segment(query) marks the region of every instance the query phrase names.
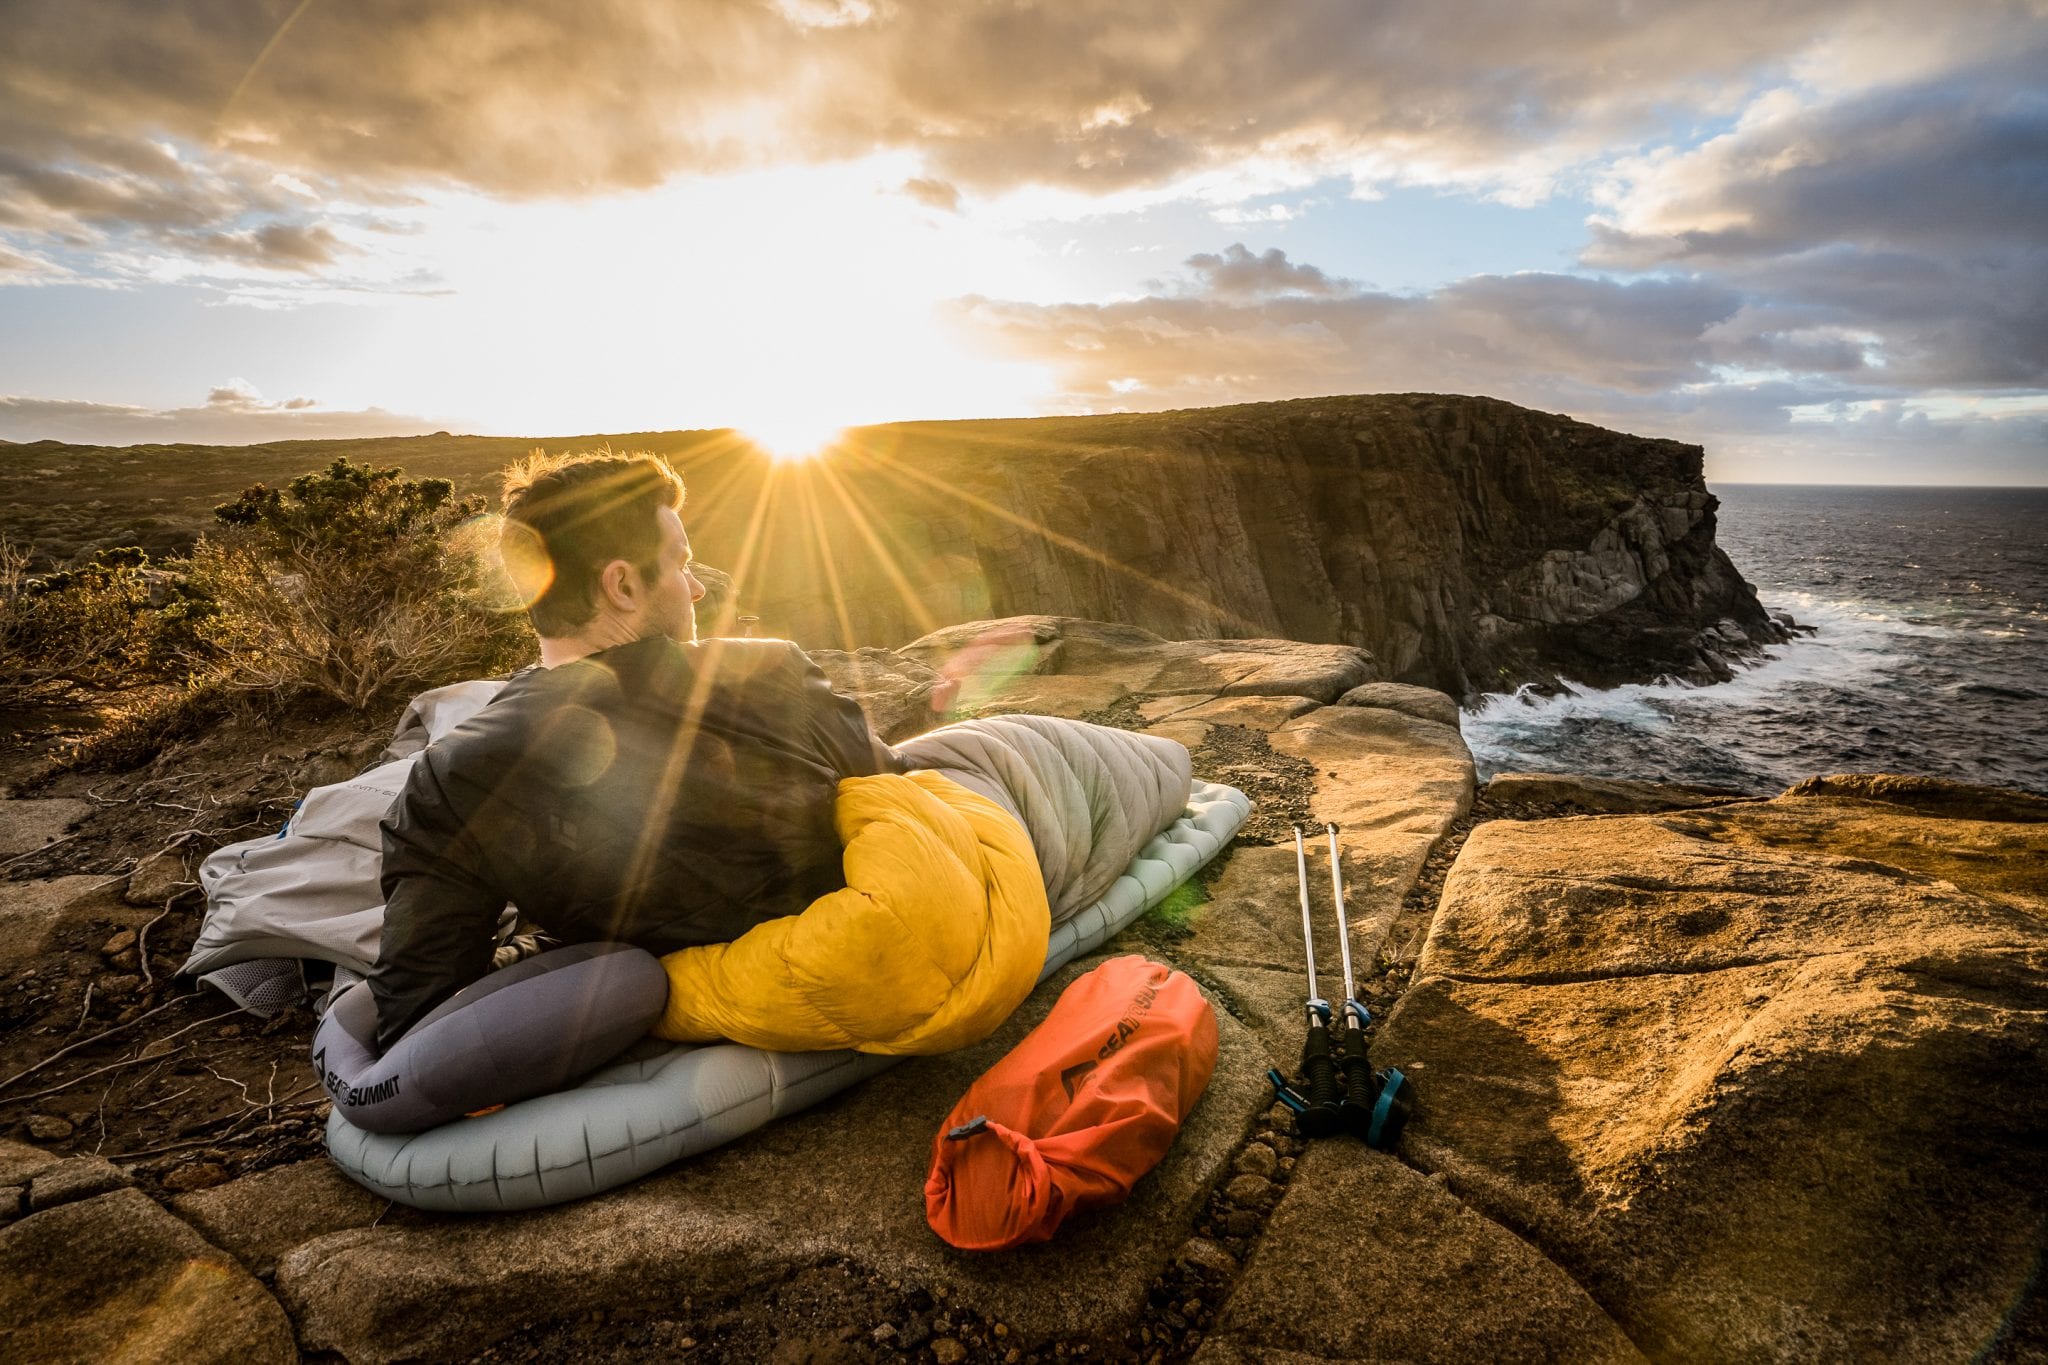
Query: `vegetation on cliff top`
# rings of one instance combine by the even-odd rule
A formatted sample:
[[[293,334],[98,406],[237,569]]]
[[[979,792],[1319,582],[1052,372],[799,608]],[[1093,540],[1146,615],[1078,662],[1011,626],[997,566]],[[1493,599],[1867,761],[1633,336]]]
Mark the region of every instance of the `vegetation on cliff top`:
[[[279,489],[258,483],[214,509],[215,526],[184,557],[155,561],[139,546],[95,552],[75,569],[29,574],[29,550],[0,540],[0,707],[93,701],[156,685],[159,692],[131,718],[131,724],[168,730],[201,699],[241,694],[272,702],[316,698],[360,711],[448,681],[505,671],[531,657],[534,643],[524,616],[495,591],[480,500],[457,498],[448,480],[406,478],[400,469],[359,465],[339,457],[323,470],[298,476]]]

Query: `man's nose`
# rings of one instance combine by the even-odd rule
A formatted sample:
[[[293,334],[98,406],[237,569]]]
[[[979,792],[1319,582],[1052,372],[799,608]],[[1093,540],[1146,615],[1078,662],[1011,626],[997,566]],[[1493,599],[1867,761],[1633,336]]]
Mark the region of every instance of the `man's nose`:
[[[706,594],[707,589],[703,582],[693,574],[686,574],[689,587],[690,598],[694,602],[701,600]]]

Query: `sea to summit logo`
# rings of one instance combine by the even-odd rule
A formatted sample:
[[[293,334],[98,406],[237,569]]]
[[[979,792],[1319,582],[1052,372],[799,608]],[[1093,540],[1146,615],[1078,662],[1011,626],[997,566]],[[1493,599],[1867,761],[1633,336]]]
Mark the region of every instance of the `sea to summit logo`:
[[[368,1106],[396,1097],[400,1091],[400,1079],[396,1075],[372,1086],[362,1087],[350,1086],[340,1074],[326,1067],[324,1047],[313,1055],[312,1061],[324,1087],[335,1101],[351,1107]]]
[[[1064,1069],[1060,1074],[1060,1080],[1069,1100],[1073,1100],[1080,1085],[1100,1064],[1094,1060],[1087,1060]]]
[[[1098,1051],[1098,1059],[1106,1060],[1123,1046],[1128,1039],[1137,1032],[1146,1014],[1156,999],[1157,986],[1148,984],[1134,998],[1130,1008],[1119,1021],[1115,1031]]]
[[[398,1096],[400,1088],[400,1077],[394,1076],[376,1084],[366,1087],[351,1087],[348,1092],[347,1104],[351,1107],[363,1107],[379,1103]]]

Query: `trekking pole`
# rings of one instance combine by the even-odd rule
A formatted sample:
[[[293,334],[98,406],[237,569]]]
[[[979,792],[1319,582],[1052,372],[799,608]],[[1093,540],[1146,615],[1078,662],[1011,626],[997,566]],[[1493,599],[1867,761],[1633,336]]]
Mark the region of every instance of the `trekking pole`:
[[[1335,1072],[1329,1029],[1331,1011],[1329,1003],[1320,997],[1316,981],[1312,929],[1312,912],[1308,888],[1305,848],[1300,825],[1293,826],[1297,849],[1297,871],[1302,911],[1309,994],[1305,1009],[1307,1030],[1302,1059],[1303,1092],[1293,1089],[1276,1069],[1267,1072],[1280,1101],[1294,1112],[1302,1137],[1325,1137],[1339,1130],[1341,1092]]]
[[[1340,938],[1344,988],[1343,1014],[1345,1023],[1339,1061],[1343,1077],[1340,1115],[1344,1128],[1378,1150],[1390,1150],[1395,1144],[1411,1110],[1412,1090],[1402,1072],[1393,1067],[1375,1074],[1368,1056],[1364,1031],[1371,1023],[1370,1011],[1356,998],[1336,826],[1326,823],[1333,888]]]

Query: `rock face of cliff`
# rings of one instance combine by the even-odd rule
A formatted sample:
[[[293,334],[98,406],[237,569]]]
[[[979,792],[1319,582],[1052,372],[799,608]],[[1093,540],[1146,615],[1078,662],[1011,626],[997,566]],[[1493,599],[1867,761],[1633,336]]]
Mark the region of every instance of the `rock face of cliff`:
[[[817,463],[763,469],[748,451],[707,449],[679,455],[693,491],[688,515],[699,555],[733,572],[742,611],[759,616],[761,630],[815,645],[901,643],[942,625],[1039,612],[1125,622],[1170,638],[1274,638],[1364,646],[1389,678],[1465,694],[1562,677],[1601,684],[1673,674],[1701,681],[1727,677],[1729,662],[1784,636],[1715,541],[1715,500],[1704,488],[1700,447],[1621,434],[1486,398],[1381,394],[1160,413],[982,422],[916,423],[861,429]]]

